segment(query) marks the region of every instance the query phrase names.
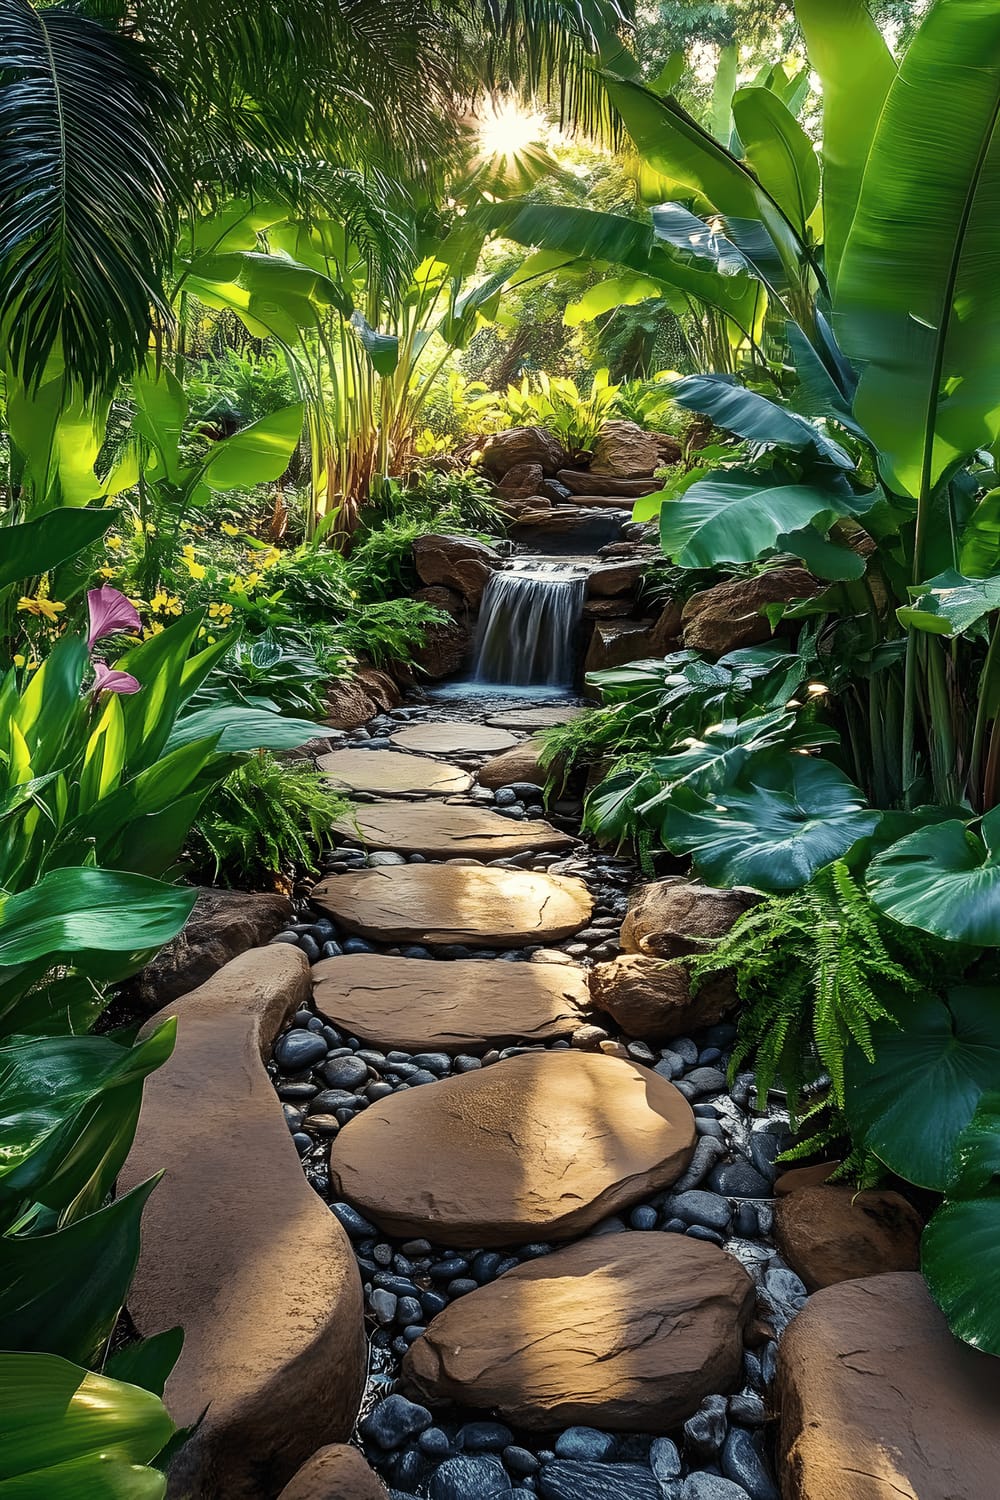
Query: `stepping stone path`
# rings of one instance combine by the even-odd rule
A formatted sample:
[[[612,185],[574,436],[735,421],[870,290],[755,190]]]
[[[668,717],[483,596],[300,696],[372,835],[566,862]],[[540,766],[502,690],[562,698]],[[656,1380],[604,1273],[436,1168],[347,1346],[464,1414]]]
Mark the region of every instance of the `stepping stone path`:
[[[577,718],[586,711],[582,706],[565,705],[553,707],[542,706],[531,708],[503,711],[488,717],[486,721],[489,725],[510,730],[526,730],[533,731],[560,726]]]
[[[472,777],[460,767],[388,750],[363,750],[345,749],[318,757],[317,766],[338,788],[346,791],[400,797],[459,794],[468,791],[472,784]]]
[[[358,839],[371,849],[394,850],[401,854],[421,853],[433,860],[464,856],[488,860],[530,852],[565,851],[574,846],[575,839],[543,820],[512,821],[488,809],[459,805],[443,805],[437,802],[403,805],[390,802],[366,804],[333,824],[334,834]]]
[[[583,881],[526,871],[479,867],[425,864],[384,867],[335,876],[314,887],[312,901],[335,917],[347,931],[389,942],[464,944],[471,947],[516,946],[534,942],[559,941],[586,926],[594,905]]]
[[[690,1161],[696,1139],[694,1115],[680,1091],[654,1072],[617,1058],[583,1051],[525,1053],[492,1067],[391,1096],[372,1105],[338,1136],[330,1150],[331,1187],[391,1235],[427,1237],[436,1243],[459,1246],[523,1244],[536,1238],[565,1239],[674,1182]]]
[[[589,1239],[513,1269],[500,1279],[452,1303],[411,1347],[401,1368],[408,1395],[431,1406],[454,1400],[495,1411],[505,1420],[525,1428],[547,1430],[598,1421],[603,1428],[652,1433],[668,1432],[693,1415],[705,1396],[734,1387],[739,1377],[744,1331],[754,1304],[753,1282],[736,1260],[711,1244],[679,1236],[642,1232]]]
[[[483,754],[499,752],[513,747],[517,742],[516,736],[504,730],[483,725],[463,722],[439,722],[412,725],[390,736],[393,743],[403,749],[431,754]]]
[[[569,1035],[584,1023],[589,999],[586,972],[578,966],[552,963],[506,964],[457,959],[448,965],[444,984],[439,966],[433,962],[380,955],[343,956],[322,961],[313,968],[315,1004],[322,1015],[344,1031],[385,1049],[398,1048],[414,1052],[441,1050],[451,1053],[476,1053],[506,1040],[549,1041]]]

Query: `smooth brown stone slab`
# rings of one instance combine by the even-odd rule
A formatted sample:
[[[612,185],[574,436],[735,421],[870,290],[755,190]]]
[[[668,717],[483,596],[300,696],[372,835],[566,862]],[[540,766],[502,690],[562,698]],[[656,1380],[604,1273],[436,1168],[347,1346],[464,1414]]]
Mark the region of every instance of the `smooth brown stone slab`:
[[[318,1450],[281,1492],[277,1500],[386,1500],[386,1490],[358,1450],[345,1444],[331,1444]]]
[[[519,782],[527,782],[544,786],[548,773],[542,767],[539,759],[543,744],[537,737],[523,741],[513,748],[490,759],[479,770],[477,779],[481,786],[492,790]]]
[[[429,864],[383,867],[330,877],[315,887],[312,899],[336,918],[349,932],[393,942],[461,943],[477,947],[518,946],[532,941],[559,940],[579,931],[589,920],[594,903],[582,880],[517,870]]]
[[[522,730],[536,730],[559,726],[577,718],[586,711],[583,707],[569,704],[562,706],[523,708],[498,712],[488,718],[487,723],[498,728]]]
[[[508,749],[517,743],[516,737],[505,731],[476,723],[454,722],[438,722],[412,725],[391,735],[392,742],[407,750],[436,754],[492,753]]]
[[[595,1237],[519,1266],[496,1281],[453,1302],[430,1325],[405,1356],[402,1373],[406,1390],[420,1402],[454,1401],[495,1412],[518,1427],[545,1430],[580,1424],[621,1431],[662,1432],[672,1430],[695,1412],[704,1396],[731,1390],[738,1382],[743,1349],[742,1333],[754,1303],[753,1283],[737,1260],[712,1244],[673,1233],[634,1232]]]
[[[526,1053],[477,1071],[400,1093],[374,1104],[344,1127],[330,1148],[331,1188],[391,1235],[422,1237],[446,1246],[492,1246],[564,1239],[672,1184],[687,1167],[696,1141],[692,1108],[676,1088],[652,1071],[615,1057],[569,1050]]]
[[[434,961],[377,955],[347,956],[319,961],[312,969],[316,1006],[333,1024],[384,1049],[399,1048],[410,1051],[482,1052],[495,1043],[514,1041],[548,1041],[571,1035],[586,1019],[588,996],[586,971],[574,964],[512,964],[470,960],[454,960],[444,969]]]
[[[775,1213],[775,1239],[787,1264],[798,1274],[810,1292],[844,1281],[860,1279],[886,1272],[919,1271],[923,1221],[913,1206],[899,1193],[889,1190],[856,1191],[852,1188],[833,1184],[802,1188],[779,1197]]]
[[[405,797],[409,795],[447,795],[466,791],[472,786],[472,777],[459,767],[389,750],[366,750],[344,749],[318,758],[317,766],[338,788],[348,791]]]
[[[401,854],[422,853],[431,858],[467,856],[488,860],[533,851],[568,850],[576,841],[544,820],[513,820],[481,807],[445,804],[435,801],[413,804],[388,802],[363,805],[333,824],[334,834],[360,839],[369,848],[395,851]]]

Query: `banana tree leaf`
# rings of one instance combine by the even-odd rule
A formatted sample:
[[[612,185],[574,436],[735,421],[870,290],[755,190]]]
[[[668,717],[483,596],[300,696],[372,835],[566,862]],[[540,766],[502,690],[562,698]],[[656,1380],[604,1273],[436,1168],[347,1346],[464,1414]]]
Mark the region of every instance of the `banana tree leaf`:
[[[157,371],[140,373],[132,382],[132,390],[137,409],[132,426],[153,448],[160,474],[173,484],[179,483],[181,478],[180,445],[181,435],[188,412],[187,398],[181,382],[164,366]]]
[[[778,549],[799,559],[813,575],[827,581],[836,582],[856,580],[864,575],[866,564],[864,556],[848,547],[824,536],[813,527],[809,526],[787,534],[778,539]]]
[[[566,327],[577,327],[622,306],[634,306],[648,300],[661,298],[661,284],[642,275],[634,274],[630,276],[607,279],[591,287],[576,301],[566,304],[563,321]]]
[[[69,868],[50,871],[31,889],[0,900],[0,966],[24,963],[37,958],[50,957],[54,963],[67,954],[89,949],[113,952],[127,952],[159,947],[182,929],[193,907],[198,893],[143,876],[99,869]]]
[[[875,1062],[870,1064],[857,1047],[850,1048],[846,1057],[845,1102],[849,1122],[879,1159],[905,1180],[936,1191],[945,1191],[951,1178],[956,1144],[973,1116],[983,1091],[995,1087],[1000,1074],[1000,995],[994,987],[959,986],[950,990],[945,999],[926,993],[908,999],[892,1021],[877,1021],[872,1029]]]
[[[1000,574],[981,578],[967,578],[952,569],[909,591],[916,595],[915,604],[897,609],[897,616],[903,625],[940,635],[960,635],[986,615],[1000,608]]]
[[[748,87],[738,90],[733,99],[733,116],[743,146],[745,159],[763,185],[779,205],[800,236],[804,239],[807,224],[818,202],[820,183],[819,161],[809,137],[779,97],[769,89]]]
[[[856,385],[853,375],[839,363],[831,370],[798,325],[790,320],[786,326],[786,334],[798,382],[790,398],[800,414],[808,418],[831,418],[856,436],[868,443],[867,435],[854,418],[851,405]]]
[[[1000,946],[1000,810],[996,809],[982,818],[978,835],[964,822],[954,819],[911,833],[879,854],[868,869],[868,886],[872,901],[882,911],[904,925],[916,927],[949,940],[984,947]]]
[[[708,882],[723,886],[747,885],[763,891],[793,890],[807,884],[817,871],[843,856],[858,840],[872,834],[880,815],[865,807],[861,792],[835,767],[822,760],[783,751],[767,751],[751,758],[736,782],[706,796],[686,786],[679,787],[663,819],[663,838],[672,852],[690,854]]]
[[[902,61],[879,118],[839,273],[836,306],[845,352],[864,366],[854,411],[881,451],[894,488],[914,498],[934,490],[945,474],[977,449],[989,447],[1000,432],[1000,280],[994,273],[996,207],[1000,194],[1000,9],[986,0],[944,0],[931,8]],[[928,131],[928,120],[936,120],[940,128]]]
[[[119,512],[105,509],[58,508],[48,511],[31,521],[0,527],[0,589],[39,574],[47,572],[99,540],[119,518]]]
[[[6,1349],[23,1352],[38,1350],[90,1365],[98,1358],[116,1322],[138,1262],[141,1213],[158,1179],[153,1178],[92,1214],[52,1233],[0,1237],[0,1324]]]
[[[831,490],[803,483],[791,484],[778,475],[731,468],[692,485],[679,499],[665,502],[660,512],[661,545],[667,557],[684,568],[712,568],[723,562],[750,562],[776,549],[781,538],[827,516],[826,530],[837,515],[846,513],[843,497]]]
[[[24,459],[33,509],[37,509],[52,500],[68,507],[82,507],[101,496],[105,488],[93,470],[104,439],[110,402],[106,400],[86,402],[63,371],[29,392],[20,382],[10,379],[7,393],[6,416],[10,439]]]
[[[249,487],[278,479],[285,471],[302,434],[304,411],[303,403],[299,401],[261,418],[213,446],[201,469],[201,478],[215,490]]]
[[[964,526],[959,539],[958,566],[965,578],[983,579],[1000,570],[1000,488],[993,488],[979,500],[971,516]]]
[[[251,752],[259,749],[290,750],[317,736],[317,725],[309,721],[283,717],[276,713],[222,703],[198,710],[177,720],[168,739],[166,748],[168,753],[186,745],[218,735],[217,749],[220,754]]]
[[[733,41],[721,47],[713,87],[711,128],[715,138],[730,148],[733,129],[733,102],[736,89],[739,60],[739,46]],[[656,91],[661,97],[663,91]]]
[[[1000,1303],[995,1294],[1000,1274],[1000,1092],[983,1093],[972,1119],[959,1137],[946,1201],[929,1222],[921,1243],[921,1267],[932,1295],[945,1314],[952,1332],[964,1341],[995,1356],[1000,1354]]]
[[[371,326],[361,313],[356,311],[350,320],[375,371],[382,376],[392,375],[398,366],[400,354],[398,338],[394,335],[380,333]]]
[[[866,160],[885,99],[896,75],[896,65],[865,0],[795,0],[795,14],[806,40],[809,61],[821,79],[823,98],[823,198],[825,233],[825,267],[831,286],[835,288],[846,240],[858,202]]]
[[[182,1350],[184,1338],[183,1329],[178,1326],[121,1348],[106,1360],[103,1373],[112,1379],[136,1386],[162,1397],[166,1382]]]
[[[677,403],[695,412],[710,416],[717,426],[754,442],[782,446],[801,452],[812,450],[844,470],[855,470],[854,461],[846,451],[806,419],[781,407],[763,395],[747,389],[728,376],[687,376],[671,384],[670,394]]]
[[[174,1426],[160,1399],[152,1393],[89,1372],[54,1355],[5,1353],[0,1354],[0,1410],[3,1414],[4,1441],[0,1446],[0,1496],[5,1500],[121,1500],[160,1500],[166,1491],[166,1476],[142,1467],[156,1457],[174,1433]]]

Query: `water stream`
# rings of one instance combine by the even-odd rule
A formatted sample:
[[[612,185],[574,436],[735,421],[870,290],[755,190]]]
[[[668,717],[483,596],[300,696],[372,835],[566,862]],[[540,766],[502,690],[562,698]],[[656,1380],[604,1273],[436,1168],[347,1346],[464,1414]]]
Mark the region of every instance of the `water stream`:
[[[483,597],[475,646],[473,680],[478,683],[572,688],[575,665],[576,627],[580,617],[586,585],[586,568],[568,563],[533,560],[523,560],[492,574]]]

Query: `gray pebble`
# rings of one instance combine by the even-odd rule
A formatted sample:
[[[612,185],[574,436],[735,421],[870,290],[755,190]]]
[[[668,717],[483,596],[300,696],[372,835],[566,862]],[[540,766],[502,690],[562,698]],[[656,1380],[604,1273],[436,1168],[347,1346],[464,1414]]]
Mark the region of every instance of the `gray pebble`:
[[[709,1178],[709,1185],[717,1192],[733,1197],[756,1198],[767,1198],[771,1196],[771,1183],[744,1159],[718,1165],[712,1171]]]
[[[288,1073],[299,1073],[309,1070],[325,1058],[327,1051],[326,1039],[310,1030],[296,1029],[287,1032],[279,1038],[274,1047],[274,1058],[280,1069]]]
[[[722,1451],[721,1464],[724,1475],[735,1483],[742,1485],[752,1500],[780,1500],[778,1490],[750,1433],[738,1427],[733,1427],[728,1431]]]
[[[670,1196],[665,1205],[665,1211],[669,1216],[679,1218],[687,1224],[700,1224],[723,1233],[729,1228],[731,1214],[728,1203],[716,1194],[701,1190],[692,1190]]]
[[[721,1450],[726,1436],[727,1426],[727,1402],[725,1396],[713,1395],[705,1398],[697,1412],[683,1424],[683,1431],[687,1445],[701,1457],[712,1458]]]

